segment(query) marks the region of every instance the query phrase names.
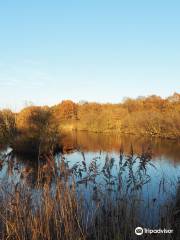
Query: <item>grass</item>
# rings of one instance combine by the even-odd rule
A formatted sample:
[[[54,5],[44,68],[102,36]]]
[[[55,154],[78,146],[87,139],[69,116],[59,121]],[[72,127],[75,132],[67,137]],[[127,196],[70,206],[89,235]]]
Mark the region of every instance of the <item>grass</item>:
[[[119,168],[115,175],[114,172],[115,160],[107,155],[102,166],[99,164],[98,157],[93,159],[88,163],[86,160],[84,153],[82,153],[82,160],[77,163],[70,165],[64,156],[60,155],[56,162],[53,154],[45,155],[38,168],[38,172],[35,179],[28,185],[28,178],[32,177],[32,172],[26,169],[20,170],[21,180],[19,183],[11,183],[1,186],[0,201],[1,199],[0,212],[0,239],[21,240],[92,240],[108,240],[112,239],[117,240],[127,240],[138,239],[134,233],[134,229],[138,226],[144,226],[139,215],[143,206],[141,191],[146,184],[150,183],[150,177],[148,174],[148,168],[151,167],[156,171],[155,167],[151,161],[151,153],[150,149],[143,150],[141,155],[135,155],[132,146],[130,153],[125,155],[121,149],[118,162]],[[178,198],[176,204],[172,204],[173,200],[168,202],[159,210],[159,222],[156,228],[173,228],[177,229],[177,239],[179,239],[178,230],[179,225],[178,220],[179,203]],[[140,239],[172,239],[172,235],[153,235],[145,235]],[[154,206],[155,211],[155,205],[152,201],[148,206],[149,210]],[[126,173],[126,179],[122,176]]]

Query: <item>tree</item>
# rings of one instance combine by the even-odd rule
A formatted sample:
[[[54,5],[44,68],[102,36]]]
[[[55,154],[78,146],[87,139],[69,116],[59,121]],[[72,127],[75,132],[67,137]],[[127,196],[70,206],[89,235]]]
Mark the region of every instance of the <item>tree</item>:
[[[13,139],[15,135],[16,131],[16,126],[15,115],[11,110],[7,109],[0,111],[0,140],[7,143],[7,142],[9,143],[14,140]]]
[[[17,149],[20,145],[21,150],[23,146],[27,151],[33,150],[32,151],[33,153],[37,153],[38,151],[42,151],[42,152],[46,149],[53,149],[53,148],[58,141],[59,135],[58,128],[56,122],[53,117],[51,110],[47,107],[42,107],[32,106],[22,110],[18,115],[17,118],[17,126],[19,133],[19,138],[16,145]]]

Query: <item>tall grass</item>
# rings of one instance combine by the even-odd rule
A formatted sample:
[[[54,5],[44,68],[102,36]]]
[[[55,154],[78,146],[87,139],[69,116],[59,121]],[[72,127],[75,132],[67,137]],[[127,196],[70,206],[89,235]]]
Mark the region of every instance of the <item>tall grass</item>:
[[[0,209],[1,229],[1,239],[25,239],[29,240],[46,239],[85,239],[85,235],[83,231],[82,226],[80,215],[80,204],[77,200],[74,186],[69,187],[67,183],[64,183],[58,179],[56,183],[56,187],[53,193],[49,184],[45,183],[39,192],[38,196],[34,195],[32,191],[21,185],[16,185],[12,186],[11,192],[5,192],[2,201]]]
[[[137,226],[143,226],[140,215],[143,203],[141,196],[141,190],[150,180],[147,170],[148,167],[154,167],[151,161],[151,150],[143,151],[141,155],[135,155],[132,147],[129,155],[125,155],[121,148],[119,159],[119,166],[117,176],[113,174],[114,159],[107,155],[102,168],[98,162],[98,157],[87,163],[84,153],[82,153],[82,161],[70,166],[65,157],[61,155],[56,162],[52,154],[44,156],[45,162],[41,162],[38,171],[37,178],[33,187],[22,181],[1,186],[0,225],[0,239],[33,240],[80,240],[103,239],[108,240],[112,239],[116,240],[128,240],[137,239],[134,230]],[[165,211],[159,212],[159,223],[157,227],[173,228],[172,224],[176,222],[173,217],[173,212],[172,201],[165,206]],[[145,235],[140,239],[172,239],[172,235],[161,235],[157,236]],[[26,171],[21,172],[21,177],[25,179],[31,177],[31,171]],[[125,173],[127,174],[127,178],[121,177]],[[180,210],[177,203],[176,212]]]

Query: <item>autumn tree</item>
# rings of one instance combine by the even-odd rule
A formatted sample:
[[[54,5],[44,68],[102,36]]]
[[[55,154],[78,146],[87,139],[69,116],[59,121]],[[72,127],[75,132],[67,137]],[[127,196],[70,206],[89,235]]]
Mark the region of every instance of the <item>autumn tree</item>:
[[[26,145],[33,148],[36,153],[38,151],[40,147],[44,149],[45,147],[52,148],[54,148],[53,147],[57,141],[59,136],[57,125],[53,117],[51,110],[47,107],[45,107],[32,106],[24,109],[18,114],[17,119],[17,128],[19,132],[20,139],[20,143],[21,145],[23,141]]]
[[[15,115],[11,110],[7,109],[0,111],[0,140],[5,142],[9,142],[13,141],[14,135],[15,137],[16,130],[16,126]]]
[[[57,115],[56,117],[60,120],[58,121],[67,120],[76,120],[77,118],[77,103],[76,105],[73,101],[69,100],[65,100],[63,101],[59,104],[53,107],[53,112]]]

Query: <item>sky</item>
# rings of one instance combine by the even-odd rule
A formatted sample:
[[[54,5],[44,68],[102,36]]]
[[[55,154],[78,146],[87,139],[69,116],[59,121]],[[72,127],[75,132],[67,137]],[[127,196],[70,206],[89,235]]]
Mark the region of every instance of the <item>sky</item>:
[[[10,108],[16,111],[31,103],[39,105],[54,105],[65,99],[70,99],[76,102],[83,100],[101,102],[110,102],[114,103],[121,102],[124,97],[132,97],[145,96],[154,94],[166,97],[176,92],[180,92],[180,1],[152,0],[110,0],[33,0],[29,1],[19,0],[5,0],[0,2],[0,108]]]

